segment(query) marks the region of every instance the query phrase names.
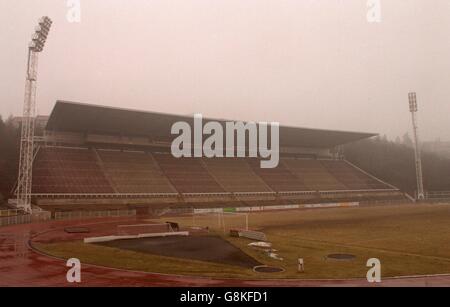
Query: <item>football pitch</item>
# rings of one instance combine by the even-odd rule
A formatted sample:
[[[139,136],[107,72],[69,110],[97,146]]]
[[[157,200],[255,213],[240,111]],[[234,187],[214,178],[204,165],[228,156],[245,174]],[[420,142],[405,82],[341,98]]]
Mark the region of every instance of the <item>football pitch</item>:
[[[382,277],[405,276],[450,273],[450,204],[405,204],[366,207],[319,209],[250,213],[248,217],[249,227],[265,233],[278,259],[270,257],[268,252],[262,249],[249,246],[250,240],[232,237],[215,227],[217,220],[213,215],[202,219],[201,224],[210,224],[210,232],[197,235],[203,240],[194,240],[180,237],[178,241],[161,242],[161,253],[154,242],[136,242],[127,247],[120,245],[106,245],[84,244],[81,240],[46,243],[35,243],[34,247],[49,254],[63,258],[78,258],[84,263],[134,270],[160,273],[211,277],[248,278],[340,279],[347,278],[364,278],[369,268],[366,265],[368,259],[377,257],[380,261]],[[252,266],[245,267],[234,264],[233,259],[245,259],[246,263],[257,263],[281,268],[284,272],[272,273],[254,273]],[[178,222],[182,228],[189,229],[193,223],[192,215],[148,220],[152,222],[160,223],[165,221]],[[345,254],[353,256],[353,259],[342,260],[329,258],[330,254]],[[298,258],[304,258],[305,269],[303,273],[298,272]],[[236,226],[242,224],[241,217],[234,217]],[[146,250],[144,245],[151,243],[151,249]],[[205,240],[205,236],[215,238],[212,240]],[[226,247],[220,245],[220,239]],[[255,261],[248,261],[248,256]]]

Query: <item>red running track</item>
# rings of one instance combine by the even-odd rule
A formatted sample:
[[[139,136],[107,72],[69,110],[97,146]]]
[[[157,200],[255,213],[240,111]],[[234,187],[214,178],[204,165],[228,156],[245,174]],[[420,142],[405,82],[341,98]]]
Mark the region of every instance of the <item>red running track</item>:
[[[363,279],[341,280],[246,280],[220,279],[168,275],[151,273],[129,271],[111,268],[100,267],[86,264],[82,264],[82,280],[80,285],[69,284],[66,279],[66,273],[68,269],[65,265],[65,261],[41,254],[30,248],[28,244],[22,245],[22,249],[18,252],[4,246],[5,236],[0,236],[0,286],[25,286],[40,287],[55,286],[59,287],[72,286],[87,286],[91,287],[104,286],[125,286],[129,287],[148,286],[156,287],[160,286],[169,287],[175,286],[240,287],[265,287],[269,286],[284,287],[343,286],[375,286]],[[70,240],[80,235],[65,234],[63,227],[91,224],[90,229],[95,228],[95,235],[100,234],[107,229],[111,229],[111,223],[123,223],[131,220],[126,218],[98,219],[87,221],[54,221],[45,223],[17,225],[0,228],[1,235],[31,236],[31,242],[39,242],[57,240]],[[392,287],[401,286],[450,286],[450,273],[449,275],[429,276],[397,278],[385,278],[378,286],[388,286]]]

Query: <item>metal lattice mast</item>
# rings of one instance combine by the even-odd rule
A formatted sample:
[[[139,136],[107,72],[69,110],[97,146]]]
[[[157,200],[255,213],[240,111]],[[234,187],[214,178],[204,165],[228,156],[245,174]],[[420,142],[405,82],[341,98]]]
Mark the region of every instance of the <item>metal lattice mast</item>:
[[[417,93],[413,92],[408,94],[409,100],[410,111],[412,115],[413,132],[414,136],[415,158],[416,173],[417,189],[417,199],[422,200],[424,199],[423,177],[422,170],[421,155],[419,138],[418,131],[418,127],[417,114],[418,108],[416,94]]]
[[[35,113],[36,89],[38,58],[39,53],[43,50],[52,22],[50,18],[43,16],[40,20],[28,49],[27,73],[26,77],[25,92],[21,130],[19,168],[17,192],[17,207],[31,213],[32,210],[31,205],[32,168],[34,153],[34,143]]]

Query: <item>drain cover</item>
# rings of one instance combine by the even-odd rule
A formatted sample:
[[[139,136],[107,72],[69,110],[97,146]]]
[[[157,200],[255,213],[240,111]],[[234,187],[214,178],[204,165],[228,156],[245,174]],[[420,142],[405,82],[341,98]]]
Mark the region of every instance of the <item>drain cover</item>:
[[[276,267],[267,266],[263,265],[264,266],[257,266],[252,269],[256,272],[263,273],[273,273],[284,272],[284,269]]]
[[[342,261],[350,261],[355,259],[356,257],[355,255],[349,254],[335,253],[337,254],[329,254],[327,257],[328,259]]]
[[[80,233],[89,233],[90,231],[90,229],[86,227],[68,227],[63,230],[67,233],[73,234]]]

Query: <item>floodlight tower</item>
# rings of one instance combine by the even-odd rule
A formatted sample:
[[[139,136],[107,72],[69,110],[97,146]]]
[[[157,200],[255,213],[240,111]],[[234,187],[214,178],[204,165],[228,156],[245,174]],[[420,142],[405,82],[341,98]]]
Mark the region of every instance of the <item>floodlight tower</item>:
[[[410,111],[412,115],[413,132],[414,136],[415,158],[416,173],[417,189],[417,199],[422,201],[425,197],[424,198],[423,178],[422,171],[421,156],[419,139],[418,132],[418,123],[416,114],[418,110],[417,100],[415,91],[408,94]]]
[[[36,89],[37,73],[38,57],[39,53],[43,51],[44,46],[52,24],[52,20],[46,16],[39,19],[39,23],[35,30],[28,48],[28,55],[26,79],[24,104],[23,105],[23,115],[21,128],[20,151],[19,172],[18,176],[17,197],[17,207],[29,213],[32,211],[31,202],[32,168],[34,153],[34,145],[35,111]]]

